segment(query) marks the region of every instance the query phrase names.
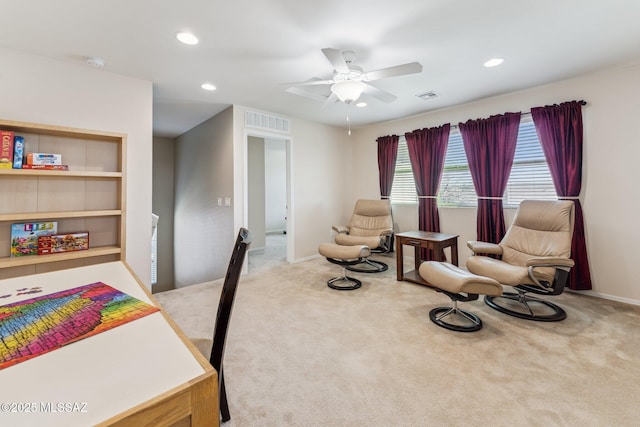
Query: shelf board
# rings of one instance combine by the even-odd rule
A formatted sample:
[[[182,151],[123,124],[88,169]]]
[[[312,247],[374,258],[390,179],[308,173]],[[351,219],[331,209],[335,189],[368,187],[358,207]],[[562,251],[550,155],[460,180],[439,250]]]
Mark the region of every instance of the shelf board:
[[[122,178],[122,172],[87,171],[62,171],[56,170],[24,169],[0,169],[0,175],[25,176],[52,177],[71,177],[94,178]]]
[[[122,216],[122,211],[118,209],[114,210],[101,210],[79,211],[68,211],[46,212],[36,212],[7,214],[0,214],[0,221],[30,221],[55,219],[76,218],[93,217],[116,216]]]
[[[10,257],[0,258],[0,269],[7,268],[32,265],[71,260],[95,257],[121,253],[121,248],[118,246],[104,246],[102,247],[91,248],[87,250],[62,253],[45,255],[35,255],[16,257]]]
[[[418,271],[414,269],[414,270],[409,271],[404,273],[402,277],[402,280],[411,282],[431,287],[433,287],[420,276]]]
[[[119,142],[126,138],[126,134],[110,132],[98,131],[51,125],[15,121],[0,119],[0,128],[20,133],[31,133],[66,137],[82,139],[87,138],[93,140]]]

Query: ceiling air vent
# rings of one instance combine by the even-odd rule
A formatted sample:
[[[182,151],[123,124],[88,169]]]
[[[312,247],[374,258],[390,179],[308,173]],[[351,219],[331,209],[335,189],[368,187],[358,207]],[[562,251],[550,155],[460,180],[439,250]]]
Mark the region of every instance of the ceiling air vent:
[[[416,97],[420,98],[422,100],[428,100],[433,99],[439,97],[439,94],[435,91],[429,91],[421,94],[417,94]]]
[[[251,111],[246,111],[245,116],[245,125],[249,127],[259,128],[265,130],[275,131],[290,134],[290,120],[288,119],[268,114]]]

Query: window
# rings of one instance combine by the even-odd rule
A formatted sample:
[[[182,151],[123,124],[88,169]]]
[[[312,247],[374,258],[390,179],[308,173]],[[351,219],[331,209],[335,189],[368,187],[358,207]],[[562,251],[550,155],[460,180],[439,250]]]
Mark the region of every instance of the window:
[[[392,203],[397,204],[417,204],[417,194],[407,146],[405,136],[400,136],[398,144],[398,148],[396,161],[396,165],[390,198]]]
[[[556,192],[543,150],[538,138],[533,121],[529,120],[520,124],[514,160],[503,202],[504,206],[517,207],[521,201],[526,199],[545,200],[557,200]]]
[[[464,148],[461,133],[456,129],[450,133],[438,195],[438,206],[477,206],[477,198]]]
[[[520,202],[525,199],[552,200],[557,199],[555,190],[548,166],[533,123],[530,119],[520,123],[513,165],[504,196],[503,203],[505,207],[517,207]],[[461,134],[457,129],[452,129],[449,138],[445,161],[439,189],[438,202],[439,206],[457,206],[462,207],[477,206],[477,198],[465,152]],[[392,203],[416,203],[417,199],[415,187],[405,139],[401,136],[398,148],[398,155],[391,196]]]

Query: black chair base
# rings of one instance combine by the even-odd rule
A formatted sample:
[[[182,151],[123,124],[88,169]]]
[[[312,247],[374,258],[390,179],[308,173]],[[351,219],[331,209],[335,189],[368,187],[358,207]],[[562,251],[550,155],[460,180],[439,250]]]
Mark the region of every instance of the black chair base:
[[[474,332],[480,330],[483,326],[481,319],[476,315],[470,312],[462,310],[457,307],[456,301],[453,301],[453,305],[450,307],[440,307],[432,309],[429,313],[429,316],[432,322],[441,327],[458,332]],[[444,319],[450,316],[454,316],[460,322],[456,323],[446,322]]]
[[[379,261],[367,259],[364,259],[362,263],[354,265],[347,266],[346,268],[351,271],[355,272],[364,273],[375,273],[387,271],[388,267],[386,263]]]
[[[353,260],[345,260],[328,257],[325,258],[330,262],[341,266],[343,272],[342,276],[335,277],[327,281],[327,285],[331,288],[337,290],[353,290],[357,289],[361,287],[361,281],[352,277],[347,276],[347,269],[351,266],[363,263],[365,260],[364,258],[360,258]]]
[[[330,288],[337,290],[353,290],[357,289],[361,287],[361,281],[352,277],[347,276],[345,275],[333,278],[328,281],[327,284]]]
[[[485,296],[484,300],[487,305],[496,310],[505,314],[528,320],[550,322],[563,321],[566,317],[566,312],[560,307],[548,301],[534,297],[527,296],[523,293],[504,293],[500,297]],[[507,304],[510,303],[516,307],[522,308],[522,312],[506,307],[504,303],[500,304],[495,300],[504,299]],[[533,306],[542,306],[548,314],[534,311]]]

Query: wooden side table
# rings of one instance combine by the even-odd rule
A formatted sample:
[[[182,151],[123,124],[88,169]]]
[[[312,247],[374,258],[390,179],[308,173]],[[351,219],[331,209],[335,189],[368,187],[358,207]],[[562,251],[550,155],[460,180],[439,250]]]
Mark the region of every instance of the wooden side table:
[[[429,286],[429,284],[420,277],[418,273],[419,266],[422,261],[420,253],[422,248],[431,249],[434,254],[436,261],[444,261],[441,257],[443,248],[451,247],[451,252],[452,264],[458,266],[458,252],[457,243],[458,235],[435,232],[415,231],[410,231],[401,233],[395,234],[396,247],[397,277],[397,281],[408,281]],[[414,246],[414,251],[415,269],[404,274],[403,253],[403,245]]]

